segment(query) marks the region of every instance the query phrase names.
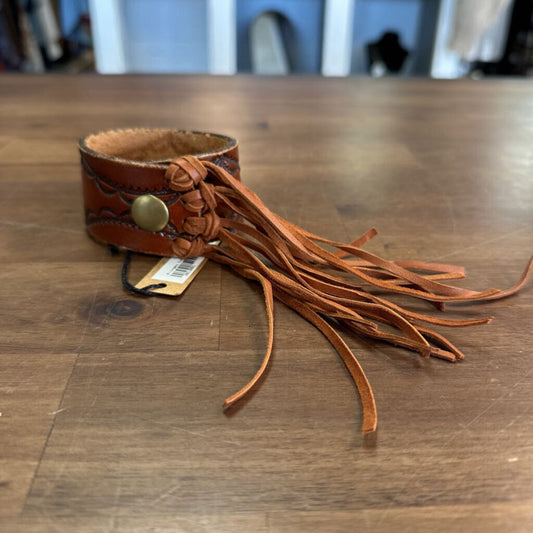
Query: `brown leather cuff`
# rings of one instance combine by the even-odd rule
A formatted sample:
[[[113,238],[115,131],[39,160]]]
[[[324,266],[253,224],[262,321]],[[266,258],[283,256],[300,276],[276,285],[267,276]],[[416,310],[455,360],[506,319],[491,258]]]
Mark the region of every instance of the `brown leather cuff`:
[[[233,138],[218,134],[167,129],[126,129],[109,131],[87,136],[79,141],[79,149],[81,154],[82,176],[85,216],[88,233],[98,241],[134,251],[164,256],[173,256],[172,245],[174,240],[184,234],[183,223],[186,218],[197,216],[197,212],[187,209],[187,202],[183,201],[183,194],[169,187],[169,165],[173,159],[189,155],[211,162],[223,168],[235,178],[240,179],[237,141]],[[140,226],[151,226],[143,221],[143,217],[146,213],[160,222],[157,230],[151,231]]]

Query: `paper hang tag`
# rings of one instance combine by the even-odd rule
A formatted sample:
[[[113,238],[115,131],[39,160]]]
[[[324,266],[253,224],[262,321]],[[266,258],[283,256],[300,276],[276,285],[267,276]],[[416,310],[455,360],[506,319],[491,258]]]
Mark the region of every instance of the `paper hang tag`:
[[[171,258],[162,258],[134,287],[141,289],[154,284],[164,283],[166,286],[159,288],[151,288],[150,291],[159,294],[171,296],[176,296],[181,295],[192,282],[208,260],[201,255],[200,257],[183,259],[173,257]]]
[[[175,257],[168,258],[164,257],[134,286],[140,290],[150,285],[159,284],[164,284],[164,287],[150,289],[151,292],[169,296],[180,296],[192,282],[207,262],[207,258],[200,256],[199,257],[183,259]],[[218,246],[221,240],[214,240],[209,242],[210,245]]]

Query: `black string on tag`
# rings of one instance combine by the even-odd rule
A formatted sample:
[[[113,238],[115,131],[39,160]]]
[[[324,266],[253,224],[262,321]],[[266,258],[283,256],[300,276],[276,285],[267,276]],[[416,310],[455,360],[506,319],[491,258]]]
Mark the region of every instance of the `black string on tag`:
[[[127,290],[134,293],[143,295],[148,296],[162,296],[158,293],[153,291],[153,289],[158,289],[166,287],[166,283],[160,283],[147,285],[147,286],[142,288],[138,288],[131,284],[128,280],[128,274],[129,266],[131,262],[132,252],[128,250],[125,255],[124,262],[122,268],[122,275],[121,275],[123,287]],[[119,251],[114,247],[110,247],[111,254],[114,255]]]

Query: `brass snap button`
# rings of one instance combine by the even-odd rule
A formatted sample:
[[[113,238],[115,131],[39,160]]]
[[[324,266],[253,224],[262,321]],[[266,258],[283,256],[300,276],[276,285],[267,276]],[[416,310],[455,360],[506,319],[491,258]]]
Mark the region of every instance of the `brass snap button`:
[[[136,198],[132,204],[131,211],[132,218],[139,227],[144,230],[153,232],[162,230],[167,225],[169,218],[169,214],[168,209],[164,202],[151,194],[146,194]]]

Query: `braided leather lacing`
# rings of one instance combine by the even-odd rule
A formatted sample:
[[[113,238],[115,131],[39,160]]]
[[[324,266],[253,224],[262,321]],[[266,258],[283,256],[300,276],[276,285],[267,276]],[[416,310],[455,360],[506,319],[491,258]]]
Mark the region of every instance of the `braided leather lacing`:
[[[232,405],[248,393],[261,377],[267,367],[272,352],[274,323],[273,304],[274,296],[305,318],[321,331],[341,356],[359,391],[363,408],[362,433],[375,431],[377,423],[376,405],[370,384],[354,355],[327,319],[331,319],[358,333],[418,352],[426,357],[433,356],[453,362],[464,357],[460,350],[440,334],[420,324],[460,327],[490,322],[490,318],[459,320],[432,317],[406,309],[370,292],[373,287],[426,300],[442,311],[445,303],[493,300],[511,295],[521,288],[533,269],[533,256],[518,283],[505,291],[495,289],[479,292],[444,284],[443,280],[464,278],[464,269],[458,266],[417,261],[388,261],[360,248],[378,232],[373,228],[350,244],[327,240],[290,223],[269,210],[256,194],[217,165],[190,156],[173,159],[166,172],[169,187],[182,193],[181,200],[187,210],[197,214],[184,219],[183,228],[189,237],[175,238],[172,248],[176,256],[186,258],[202,255],[229,266],[244,277],[258,281],[263,289],[269,325],[268,346],[261,366],[249,383],[224,402],[224,408]],[[221,208],[238,215],[240,219],[219,216]],[[394,327],[394,332],[379,329],[380,323]],[[326,244],[337,249],[336,254],[328,251],[319,244]],[[221,240],[221,247],[208,244],[214,239]],[[349,274],[358,281],[351,281],[338,273]]]

